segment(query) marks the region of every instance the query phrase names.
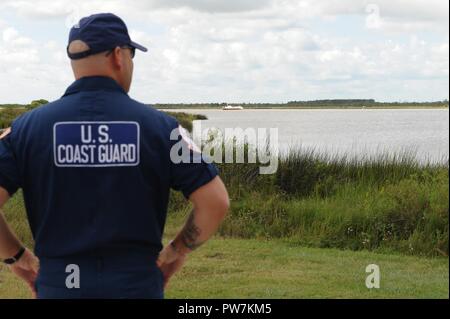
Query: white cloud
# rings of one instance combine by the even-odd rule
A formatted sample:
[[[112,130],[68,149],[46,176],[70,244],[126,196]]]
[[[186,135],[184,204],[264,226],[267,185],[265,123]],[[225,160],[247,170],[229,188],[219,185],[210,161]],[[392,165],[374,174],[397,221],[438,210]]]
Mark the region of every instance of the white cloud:
[[[18,36],[18,31],[13,28],[8,28],[3,31],[3,41],[6,42],[10,42]]]
[[[5,1],[4,7],[15,10],[20,14],[32,17],[51,18],[58,17],[66,15],[70,12],[70,7],[68,6],[66,1],[57,1],[39,0],[35,1],[19,0],[13,1]]]
[[[70,74],[67,61],[59,56],[61,51],[58,45],[54,42],[39,44],[31,38],[24,35],[16,29],[6,24],[5,21],[4,30],[0,29],[0,103],[28,103],[34,99],[43,97],[44,98],[54,99],[62,94],[61,90],[63,86],[71,82]]]
[[[374,11],[366,11],[369,0],[330,0],[324,1],[296,0],[246,1],[177,1],[99,0],[21,1],[0,0],[0,10],[12,16],[16,15],[29,22],[41,18],[39,28],[44,28],[50,18],[62,25],[58,33],[65,40],[68,30],[63,25],[71,26],[80,17],[96,12],[113,12],[121,15],[129,25],[132,38],[150,49],[148,54],[138,53],[132,95],[145,102],[208,102],[283,101],[322,98],[375,98],[381,100],[428,100],[448,98],[449,54],[448,27],[448,2],[439,0],[395,1],[377,0],[380,25],[373,29],[366,28]],[[57,98],[71,80],[71,72],[64,51],[66,43],[49,35],[45,37],[46,30],[23,29],[20,24],[8,25],[0,20],[0,102],[8,101],[29,100],[40,97]],[[45,42],[38,45],[35,37],[38,32]]]
[[[163,0],[149,0],[147,3],[150,8],[173,8],[186,7],[195,10],[214,13],[221,12],[239,12],[257,10],[265,7],[271,3],[271,0],[244,0],[234,1],[212,0],[175,0],[171,1]]]
[[[356,14],[365,15],[367,7],[378,7],[379,14],[383,17],[401,19],[413,21],[428,20],[448,20],[448,11],[449,5],[448,1],[438,0],[398,0],[394,1],[388,0],[379,0],[375,1],[369,0],[328,0],[324,1],[302,0],[300,1],[311,6],[314,4],[316,12],[329,15]]]
[[[13,48],[20,47],[25,47],[32,44],[33,40],[27,37],[21,36],[17,30],[11,27],[9,27],[2,31],[3,42],[9,46]]]

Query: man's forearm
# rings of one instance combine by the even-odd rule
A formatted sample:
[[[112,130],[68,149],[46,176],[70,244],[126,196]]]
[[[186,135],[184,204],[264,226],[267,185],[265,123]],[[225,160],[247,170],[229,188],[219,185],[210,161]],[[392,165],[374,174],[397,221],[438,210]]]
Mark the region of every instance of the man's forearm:
[[[10,258],[18,253],[22,246],[21,242],[20,242],[7,223],[5,219],[1,210],[0,211],[0,259],[5,259]]]
[[[204,212],[197,209],[194,209],[189,216],[188,220],[179,234],[178,234],[173,242],[177,250],[182,254],[187,254],[197,249],[212,237],[217,231],[226,214],[218,213]]]

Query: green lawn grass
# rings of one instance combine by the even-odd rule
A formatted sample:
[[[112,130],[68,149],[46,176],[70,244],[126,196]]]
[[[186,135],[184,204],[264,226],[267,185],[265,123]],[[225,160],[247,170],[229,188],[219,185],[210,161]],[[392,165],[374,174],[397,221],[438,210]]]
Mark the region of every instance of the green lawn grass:
[[[251,239],[234,239],[216,238],[190,256],[183,270],[174,277],[166,292],[166,297],[178,299],[205,298],[367,298],[449,298],[449,267],[447,258],[422,258],[410,256],[347,251],[299,247],[281,240],[266,241]],[[7,269],[0,268],[0,298],[28,298],[29,294],[25,286],[11,275]],[[366,267],[370,264],[380,265],[381,275],[381,288],[371,290],[365,287]]]
[[[290,238],[273,240],[233,238],[217,236],[190,256],[184,268],[172,280],[166,292],[166,297],[171,299],[212,298],[397,298],[449,298],[449,259],[445,257],[429,257],[409,256],[399,252],[384,250],[376,252],[303,247]],[[28,246],[33,247],[28,225],[24,222],[25,217],[21,196],[16,197],[7,204],[5,211],[12,226]],[[25,285],[14,277],[5,266],[0,266],[0,298],[29,298],[30,294]],[[169,214],[164,239],[165,244],[174,237],[183,224],[189,210],[188,207],[176,213]],[[365,270],[368,264],[378,264],[381,272],[381,288],[370,290],[365,285],[366,274]]]

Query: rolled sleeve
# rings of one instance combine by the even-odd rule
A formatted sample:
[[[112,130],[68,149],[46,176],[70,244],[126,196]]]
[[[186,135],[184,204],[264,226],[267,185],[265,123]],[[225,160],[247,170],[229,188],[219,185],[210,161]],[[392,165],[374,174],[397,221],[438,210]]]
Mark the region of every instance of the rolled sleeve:
[[[0,140],[0,186],[7,190],[11,197],[14,195],[20,187],[20,177],[17,165],[16,158],[12,149],[11,140],[11,134]]]
[[[181,191],[187,199],[197,190],[210,182],[218,176],[219,172],[216,166],[207,162],[193,142],[181,134],[179,134],[179,139],[172,144],[172,147],[178,143],[184,144],[184,148],[189,149],[189,160],[184,159],[181,163],[175,163],[171,161],[171,186],[174,190]]]
[[[184,180],[181,184],[180,190],[181,190],[183,194],[187,199],[197,190],[210,182],[219,175],[219,173],[215,165],[203,163],[196,167],[184,168],[188,170],[191,175]]]

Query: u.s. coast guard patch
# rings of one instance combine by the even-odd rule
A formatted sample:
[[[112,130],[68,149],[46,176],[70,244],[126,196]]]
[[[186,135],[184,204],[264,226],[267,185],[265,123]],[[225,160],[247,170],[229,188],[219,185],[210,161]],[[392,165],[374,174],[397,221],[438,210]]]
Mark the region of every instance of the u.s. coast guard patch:
[[[138,123],[134,122],[61,122],[54,125],[54,157],[55,165],[59,167],[108,167],[137,166],[140,162],[140,127]]]

